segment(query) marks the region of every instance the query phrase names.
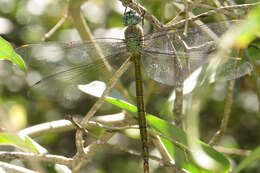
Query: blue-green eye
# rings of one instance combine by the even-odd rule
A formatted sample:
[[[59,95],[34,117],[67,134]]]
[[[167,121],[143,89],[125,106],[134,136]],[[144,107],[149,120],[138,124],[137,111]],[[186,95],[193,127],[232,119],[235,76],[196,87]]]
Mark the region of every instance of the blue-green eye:
[[[123,17],[122,20],[123,25],[126,26],[131,26],[136,25],[142,21],[142,18],[132,10],[127,12],[126,12]]]

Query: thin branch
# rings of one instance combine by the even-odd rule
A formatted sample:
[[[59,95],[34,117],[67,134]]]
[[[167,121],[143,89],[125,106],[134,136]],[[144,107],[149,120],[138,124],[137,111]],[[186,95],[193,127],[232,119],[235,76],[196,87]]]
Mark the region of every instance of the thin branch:
[[[57,121],[53,121],[40,124],[29,127],[19,131],[19,135],[24,136],[28,136],[32,138],[33,138],[45,135],[51,133],[59,133],[69,131],[75,129],[75,126],[72,125],[70,121],[64,120],[55,120]],[[125,122],[130,123],[130,118],[126,117],[126,115],[122,113],[118,113],[118,114],[105,115],[103,116],[93,117],[88,123],[88,127],[95,126],[97,125],[95,124],[100,122],[100,123],[113,126],[123,124],[125,124]],[[132,116],[131,118],[131,122],[133,120]]]
[[[29,136],[33,138],[36,137],[45,135],[47,133],[58,133],[73,130],[71,129],[75,129],[74,128],[69,121],[63,120],[59,120],[55,121],[44,123],[29,127],[24,129],[19,132],[19,135],[25,136]]]
[[[80,125],[84,128],[87,126],[88,122],[90,119],[101,106],[105,100],[105,99],[108,95],[110,91],[115,85],[120,77],[128,68],[132,62],[130,61],[130,57],[128,57],[128,58],[114,75],[110,80],[108,83],[108,84],[102,95],[85,116],[81,122]],[[78,158],[80,159],[77,159],[75,165],[75,169],[73,169],[76,173],[84,164],[88,163],[89,159],[94,153],[94,151],[96,151],[97,146],[94,146],[98,144],[94,144],[89,146],[91,147],[87,149],[87,151],[92,151],[87,153],[91,153],[89,154],[86,153],[84,148],[84,144],[83,135],[82,131],[78,130],[76,134],[76,143],[77,151],[76,158]],[[107,140],[113,136],[110,134],[103,134],[104,140]],[[84,159],[86,155],[91,156],[86,158],[88,159],[87,160],[83,160],[82,157],[83,155]],[[94,148],[93,150],[89,150],[92,148]]]
[[[236,81],[235,76],[234,77],[230,82],[229,84],[227,96],[225,108],[222,121],[221,120],[221,124],[220,128],[212,138],[208,144],[212,146],[218,144],[221,139],[226,131],[230,115],[232,103],[233,101],[233,94],[234,90],[235,82]],[[238,61],[236,61],[234,68],[235,72],[236,71],[238,67]],[[234,73],[234,74],[235,75],[237,73]]]
[[[224,10],[228,9],[245,8],[245,9],[256,6],[256,5],[260,4],[260,2],[255,2],[257,3],[246,4],[236,5],[220,7],[221,8],[216,8],[215,10],[211,10],[204,13],[202,13],[198,15],[189,17],[189,18],[178,21],[180,22],[173,23],[169,22],[165,27],[167,29],[174,29],[180,25],[183,25],[186,21],[186,20],[190,21],[194,21],[199,19],[200,18],[211,15],[216,13],[221,12]]]
[[[42,39],[42,41],[45,41],[49,39],[57,30],[66,20],[68,17],[68,12],[67,10],[63,16],[53,28],[47,33],[46,33]]]
[[[100,139],[93,142],[85,148],[83,150],[84,153],[78,152],[76,154],[73,158],[73,162],[72,165],[73,169],[72,172],[75,173],[79,171],[81,167],[85,166],[86,165],[91,161],[93,157],[96,153],[100,146],[101,146],[100,141],[106,141],[110,139],[110,138],[115,134],[106,132],[98,138]],[[81,130],[80,132],[82,132]]]
[[[75,121],[71,116],[67,116],[66,119],[70,121],[77,129],[82,131],[85,135],[88,135],[96,139],[98,144],[104,144],[116,150],[122,151],[127,153],[133,155],[140,157],[141,157],[141,153],[136,151],[127,149],[122,147],[111,144],[106,141],[101,140],[98,138],[93,134],[88,131],[84,128],[82,128],[80,124]],[[91,122],[93,123],[98,127],[100,127],[106,129],[110,131],[116,131],[133,128],[135,129],[139,129],[138,128],[137,126],[133,126],[115,127],[111,127],[105,126],[97,122]],[[162,164],[168,166],[175,166],[174,163],[168,162],[159,158],[155,156],[150,156],[151,159],[158,161]]]
[[[105,99],[108,95],[110,91],[115,85],[120,77],[128,68],[128,67],[131,63],[130,58],[128,58],[125,62],[120,68],[114,75],[110,80],[107,86],[102,95],[98,100],[92,107],[84,118],[81,122],[81,124],[84,128],[86,127],[88,122],[90,119],[100,107],[104,101]],[[76,145],[79,152],[83,152],[83,145],[82,140],[83,142],[82,133],[79,131],[77,131],[76,138]]]
[[[213,148],[222,153],[230,155],[236,155],[243,156],[247,156],[252,152],[249,150],[244,150],[232,148],[230,148],[219,146],[213,146]]]
[[[119,69],[113,76],[108,83],[107,86],[102,95],[99,99],[93,106],[88,113],[83,119],[80,124],[83,126],[81,127],[86,127],[87,124],[90,119],[100,107],[101,105],[105,100],[105,99],[108,95],[112,88],[114,87],[121,76],[128,68],[131,64],[132,62],[129,60],[131,59],[129,56],[128,58],[122,65]]]
[[[1,168],[7,171],[14,173],[37,173],[37,172],[30,170],[16,165],[8,164],[10,163],[1,162],[0,160],[0,168]]]
[[[185,19],[187,19],[189,16],[189,7],[188,0],[184,0],[185,10]],[[184,34],[185,37],[187,35],[188,25],[188,20],[186,20],[184,30],[183,34]]]
[[[31,159],[39,161],[55,163],[56,164],[67,165],[65,166],[71,167],[71,164],[72,160],[73,159],[62,156],[48,154],[44,155],[34,153],[18,152],[12,152],[0,151],[0,158],[3,159],[17,159],[15,158],[24,159]]]
[[[158,136],[156,136],[152,138],[151,139],[153,143],[160,153],[164,159],[165,160],[170,163],[174,164],[174,161],[170,155],[167,151],[167,150]],[[169,167],[169,172],[177,172],[178,169],[179,171],[179,166],[178,168],[176,164],[175,166],[173,166]]]
[[[160,133],[154,131],[150,129],[148,129],[149,136],[150,135],[152,135],[156,137],[157,136],[159,136],[166,139],[170,141],[174,144],[182,149],[190,152],[189,148],[185,146],[179,142],[175,140]],[[137,126],[129,126],[115,127],[107,126],[97,122],[92,122],[94,121],[90,122],[88,123],[90,123],[94,125],[94,124],[98,127],[109,130],[110,131],[120,131],[128,129],[139,129],[139,127]],[[89,133],[87,132],[86,132],[84,133]]]

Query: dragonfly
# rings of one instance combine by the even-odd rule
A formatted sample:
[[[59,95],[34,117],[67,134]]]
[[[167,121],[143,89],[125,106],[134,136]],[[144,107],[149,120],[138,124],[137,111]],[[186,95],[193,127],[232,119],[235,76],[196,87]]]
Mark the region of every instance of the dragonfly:
[[[227,29],[224,22],[210,24],[189,28],[187,34],[184,35],[182,29],[161,30],[153,33],[144,35],[142,29],[138,24],[142,21],[142,17],[138,15],[135,11],[130,10],[123,15],[123,23],[126,27],[125,32],[125,39],[109,38],[98,38],[91,41],[85,41],[69,43],[53,42],[46,42],[26,45],[16,49],[16,52],[22,56],[30,70],[33,72],[31,76],[34,81],[30,84],[34,87],[46,88],[50,96],[55,96],[60,94],[70,99],[76,95],[73,90],[72,96],[68,96],[69,91],[68,86],[83,84],[94,80],[100,76],[90,75],[98,69],[102,71],[104,66],[104,62],[109,64],[113,69],[117,69],[130,55],[135,67],[136,101],[138,109],[138,118],[142,147],[142,154],[144,165],[144,172],[149,173],[149,148],[145,108],[143,98],[143,92],[142,69],[144,69],[149,77],[160,83],[171,86],[177,86],[175,63],[177,58],[184,80],[194,71],[208,60],[209,54],[215,50],[217,46],[218,39]],[[234,67],[237,60],[234,58],[230,58],[229,62],[220,70],[220,74],[228,80],[244,76],[252,71],[252,65],[248,62],[241,62],[234,72]],[[92,58],[98,56],[96,49],[101,50],[104,59],[100,60]]]

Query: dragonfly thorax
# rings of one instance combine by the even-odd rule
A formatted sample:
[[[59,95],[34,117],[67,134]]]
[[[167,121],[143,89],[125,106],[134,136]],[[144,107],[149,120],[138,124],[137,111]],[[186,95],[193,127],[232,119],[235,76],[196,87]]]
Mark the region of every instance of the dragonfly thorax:
[[[128,26],[125,30],[124,35],[125,33],[125,39],[127,51],[133,55],[139,55],[141,50],[142,50],[143,42],[143,31],[141,27],[137,25],[133,26]]]

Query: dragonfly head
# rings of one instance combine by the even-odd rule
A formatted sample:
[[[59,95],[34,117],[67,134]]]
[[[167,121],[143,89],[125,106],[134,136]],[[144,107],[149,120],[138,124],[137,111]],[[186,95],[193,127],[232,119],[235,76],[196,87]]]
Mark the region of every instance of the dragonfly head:
[[[122,20],[123,25],[126,26],[132,26],[136,25],[142,21],[142,17],[138,15],[135,11],[131,10],[127,12],[126,12],[123,17]]]

